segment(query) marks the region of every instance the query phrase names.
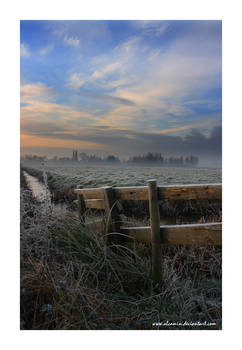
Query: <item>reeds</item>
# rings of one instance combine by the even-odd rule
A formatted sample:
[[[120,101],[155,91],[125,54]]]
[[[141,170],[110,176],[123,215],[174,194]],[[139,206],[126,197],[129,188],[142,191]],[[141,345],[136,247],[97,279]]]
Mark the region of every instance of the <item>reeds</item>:
[[[75,215],[68,213],[60,218],[50,210],[47,214],[32,197],[29,191],[21,190],[21,329],[54,329],[58,330],[101,329],[221,329],[221,249],[212,247],[190,248],[182,246],[163,247],[162,259],[164,282],[159,290],[153,288],[150,277],[151,263],[150,246],[135,243],[135,251],[126,245],[116,244],[106,244],[105,233],[101,234],[93,225],[92,229],[81,226],[79,220]],[[158,326],[153,324],[161,321],[178,322],[209,322],[216,323],[212,327],[196,326]]]

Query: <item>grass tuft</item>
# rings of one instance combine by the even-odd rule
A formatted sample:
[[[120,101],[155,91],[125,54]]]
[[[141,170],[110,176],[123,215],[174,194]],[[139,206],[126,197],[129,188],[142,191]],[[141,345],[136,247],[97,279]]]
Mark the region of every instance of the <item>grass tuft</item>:
[[[106,235],[101,235],[95,227],[83,227],[77,217],[70,213],[59,216],[52,211],[46,212],[39,203],[34,200],[30,191],[22,188],[21,193],[21,288],[20,292],[21,300],[21,329],[57,330],[100,329],[194,329],[192,326],[154,326],[153,323],[161,322],[211,322],[216,324],[205,329],[221,329],[221,303],[222,299],[221,290],[221,249],[212,247],[190,248],[182,246],[167,247],[163,248],[162,266],[164,279],[161,289],[153,288],[150,277],[151,263],[151,249],[148,245],[135,243],[135,250],[129,246],[116,243],[106,244]],[[204,330],[204,325],[195,328]]]

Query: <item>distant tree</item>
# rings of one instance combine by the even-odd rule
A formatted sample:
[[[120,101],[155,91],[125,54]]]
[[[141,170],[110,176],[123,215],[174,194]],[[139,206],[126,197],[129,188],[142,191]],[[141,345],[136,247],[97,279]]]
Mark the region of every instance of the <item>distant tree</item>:
[[[79,156],[80,161],[87,162],[88,160],[88,156],[85,152],[81,152],[80,151]]]
[[[31,161],[44,161],[46,158],[46,156],[29,155],[26,155],[25,158],[26,160]]]
[[[190,157],[190,163],[193,165],[197,165],[198,163],[198,158],[192,155]]]
[[[102,162],[102,158],[95,155],[91,155],[87,157],[87,161],[90,162],[94,163],[99,162],[97,163]]]
[[[134,156],[130,158],[129,157],[128,163],[133,164],[146,164],[146,163],[163,166],[178,166],[197,165],[198,163],[198,158],[194,156],[192,156],[184,158],[183,156],[177,157],[171,156],[167,158],[163,157],[160,153],[156,153],[148,152],[148,153],[144,155]]]
[[[120,163],[120,159],[117,157],[113,155],[108,155],[106,159],[107,162],[118,163]]]
[[[61,161],[71,161],[71,158],[67,157],[62,157],[57,160]]]

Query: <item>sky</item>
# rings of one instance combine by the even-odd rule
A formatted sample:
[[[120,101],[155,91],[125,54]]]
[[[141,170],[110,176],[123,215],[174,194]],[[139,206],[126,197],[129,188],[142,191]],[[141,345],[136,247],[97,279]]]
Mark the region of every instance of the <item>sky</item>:
[[[135,21],[58,21],[20,21],[20,59],[21,103],[20,107],[21,125],[21,155],[34,154],[52,156],[71,156],[73,148],[91,154],[103,155],[114,154],[122,158],[148,152],[159,152],[165,155],[185,155],[194,154],[204,159],[221,160],[222,142],[222,21]]]

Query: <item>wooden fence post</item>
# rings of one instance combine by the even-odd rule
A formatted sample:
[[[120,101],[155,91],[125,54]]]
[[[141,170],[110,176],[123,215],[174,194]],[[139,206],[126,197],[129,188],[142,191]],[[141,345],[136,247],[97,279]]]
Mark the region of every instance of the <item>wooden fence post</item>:
[[[79,219],[82,220],[82,224],[84,225],[85,223],[85,219],[84,214],[86,209],[85,207],[85,203],[84,196],[82,194],[78,194],[77,197],[78,216]],[[76,187],[79,188],[81,187]]]
[[[160,284],[162,280],[161,269],[161,255],[160,232],[160,216],[159,212],[158,193],[156,180],[149,180],[148,183],[149,204],[150,218],[151,231],[152,251],[152,277],[154,285]]]

